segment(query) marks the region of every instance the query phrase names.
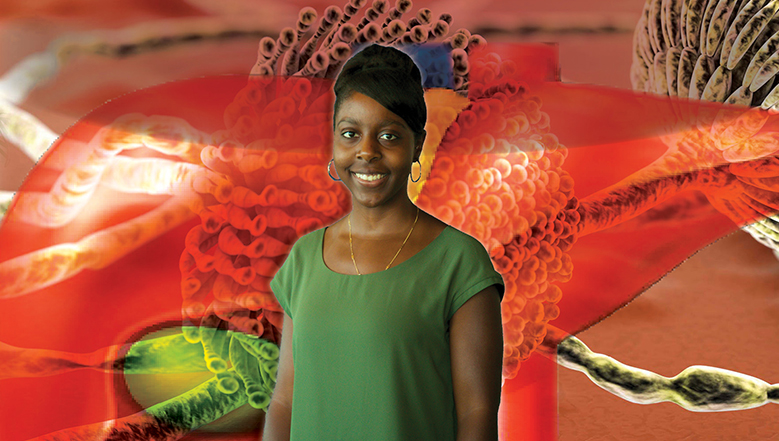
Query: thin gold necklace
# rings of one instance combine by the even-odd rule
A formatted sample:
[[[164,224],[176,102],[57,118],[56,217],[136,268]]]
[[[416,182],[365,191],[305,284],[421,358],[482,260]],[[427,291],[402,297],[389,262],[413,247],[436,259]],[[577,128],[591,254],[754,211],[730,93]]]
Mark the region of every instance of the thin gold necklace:
[[[398,255],[409,238],[417,222],[419,213],[419,209],[417,206],[417,211],[416,215],[415,220],[407,236],[401,245],[401,246],[395,255],[385,269],[385,270],[389,269],[392,264]],[[352,238],[352,233],[350,220],[351,212],[347,220],[349,228],[349,241],[351,258],[358,275],[361,275],[356,263],[353,251]]]

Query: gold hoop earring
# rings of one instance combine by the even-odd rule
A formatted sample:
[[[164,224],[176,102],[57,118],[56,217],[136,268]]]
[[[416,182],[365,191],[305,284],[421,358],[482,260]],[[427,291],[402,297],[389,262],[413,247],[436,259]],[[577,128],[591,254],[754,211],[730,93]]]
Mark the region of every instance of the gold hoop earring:
[[[332,164],[334,163],[334,158],[328,163],[327,168],[327,170],[328,174],[333,181],[341,181],[343,180],[339,178],[337,179],[333,177],[330,171],[331,165]]]
[[[419,163],[420,173],[419,172],[419,176],[415,181],[411,175],[411,171],[409,174],[411,181],[416,183],[417,182],[421,179],[422,172],[421,167],[421,163],[419,160],[415,161],[415,162]]]

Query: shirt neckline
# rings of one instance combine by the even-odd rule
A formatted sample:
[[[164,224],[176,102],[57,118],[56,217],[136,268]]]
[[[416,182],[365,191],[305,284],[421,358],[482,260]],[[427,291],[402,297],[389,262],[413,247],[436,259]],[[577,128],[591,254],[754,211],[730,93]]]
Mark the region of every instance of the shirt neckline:
[[[428,244],[408,259],[398,264],[387,269],[372,273],[359,275],[357,274],[345,274],[334,271],[327,266],[324,261],[324,240],[325,232],[328,227],[321,229],[321,236],[319,240],[320,246],[319,259],[318,259],[322,267],[328,272],[335,275],[347,277],[361,277],[381,275],[404,265],[416,259],[420,255],[426,252],[436,244],[444,233],[452,227],[450,225],[446,225],[444,229]]]

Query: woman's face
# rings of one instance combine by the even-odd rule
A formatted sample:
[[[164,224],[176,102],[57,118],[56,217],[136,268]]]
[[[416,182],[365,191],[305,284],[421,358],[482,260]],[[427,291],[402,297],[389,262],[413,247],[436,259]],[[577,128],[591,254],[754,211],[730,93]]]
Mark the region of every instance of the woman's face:
[[[415,140],[415,135],[403,119],[366,95],[355,92],[342,102],[335,116],[334,143],[334,164],[338,174],[352,194],[353,203],[369,208],[389,205],[407,196],[407,181],[413,162],[418,159],[424,140],[424,135]]]

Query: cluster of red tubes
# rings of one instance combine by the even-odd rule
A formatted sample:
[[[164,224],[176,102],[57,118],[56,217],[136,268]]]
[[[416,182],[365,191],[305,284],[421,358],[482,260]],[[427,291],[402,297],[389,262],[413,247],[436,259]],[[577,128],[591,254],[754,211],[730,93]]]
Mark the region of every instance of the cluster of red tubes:
[[[455,90],[465,90],[467,81],[467,69],[461,68],[468,59],[464,52],[487,43],[482,36],[472,34],[466,29],[459,29],[447,38],[452,20],[451,14],[443,13],[436,19],[430,9],[422,8],[411,18],[404,20],[403,16],[410,12],[413,3],[409,0],[396,0],[394,7],[390,7],[388,0],[374,0],[368,8],[366,0],[349,0],[342,9],[334,5],[327,8],[315,27],[317,13],[312,7],[301,9],[295,28],[289,27],[282,29],[278,38],[264,37],[260,42],[257,61],[250,73],[262,75],[301,75],[313,78],[334,78],[343,63],[347,60],[358,45],[373,43],[385,45],[420,45],[425,43],[440,42],[461,53],[453,56],[455,64],[454,79]],[[314,33],[303,43],[303,37],[312,29]],[[362,17],[357,16],[364,7]]]
[[[197,209],[202,222],[188,233],[180,264],[182,279],[183,312],[185,319],[195,322],[204,317],[216,317],[228,323],[228,328],[259,336],[279,344],[283,313],[268,284],[298,237],[333,221],[344,214],[344,208],[348,206],[348,192],[341,186],[336,186],[326,173],[330,133],[332,102],[329,93],[318,94],[314,89],[328,90],[308,79],[296,77],[288,79],[252,79],[227,108],[225,118],[227,129],[214,133],[211,145],[201,151],[202,162],[215,173],[199,177],[193,185],[203,201]]]
[[[559,316],[558,302],[563,294],[556,283],[569,281],[572,271],[572,262],[567,252],[576,240],[581,218],[577,200],[573,195],[573,178],[561,168],[568,152],[549,131],[549,116],[540,110],[540,99],[529,95],[525,87],[516,81],[516,67],[513,61],[504,61],[493,53],[471,61],[469,98],[471,102],[447,131],[435,157],[431,171],[417,200],[418,205],[443,221],[477,238],[489,251],[496,269],[503,275],[506,286],[502,307],[504,334],[504,378],[515,377],[522,361],[526,360],[544,339],[547,323]]]

